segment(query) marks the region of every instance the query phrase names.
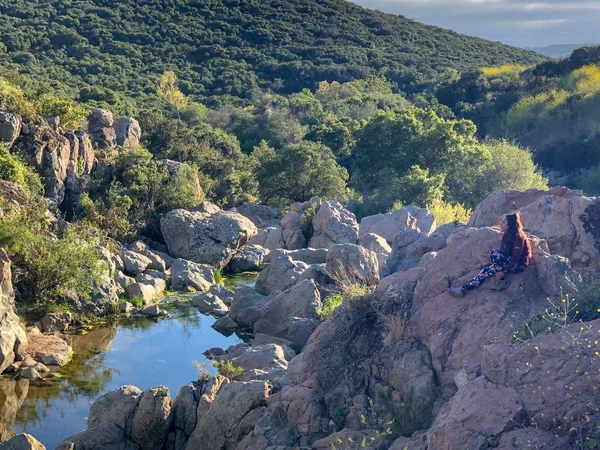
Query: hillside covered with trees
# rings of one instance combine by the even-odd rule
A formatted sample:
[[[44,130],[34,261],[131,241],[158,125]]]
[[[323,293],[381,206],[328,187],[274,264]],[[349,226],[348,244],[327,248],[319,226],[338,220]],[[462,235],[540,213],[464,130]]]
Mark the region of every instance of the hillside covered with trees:
[[[249,99],[265,88],[284,95],[314,87],[321,81],[348,82],[384,71],[388,80],[402,89],[416,90],[421,83],[433,80],[448,67],[462,71],[476,67],[511,63],[532,64],[545,59],[539,54],[421,24],[405,18],[364,9],[343,0],[304,1],[278,0],[221,0],[199,1],[149,0],[138,1],[94,0],[0,0],[0,68],[15,68],[37,82],[48,83],[56,90],[80,101],[106,101],[115,112],[133,114],[144,104],[153,103],[156,81],[165,70],[176,71],[184,94],[203,100],[208,97],[219,104],[225,95]],[[124,100],[135,96],[136,104]]]

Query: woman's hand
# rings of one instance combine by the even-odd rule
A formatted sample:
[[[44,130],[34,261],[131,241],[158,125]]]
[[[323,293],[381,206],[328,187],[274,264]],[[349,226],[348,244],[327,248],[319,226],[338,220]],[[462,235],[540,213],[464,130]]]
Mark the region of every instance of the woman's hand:
[[[505,277],[505,273],[503,272],[499,272],[496,274],[496,278],[500,280],[503,280]]]

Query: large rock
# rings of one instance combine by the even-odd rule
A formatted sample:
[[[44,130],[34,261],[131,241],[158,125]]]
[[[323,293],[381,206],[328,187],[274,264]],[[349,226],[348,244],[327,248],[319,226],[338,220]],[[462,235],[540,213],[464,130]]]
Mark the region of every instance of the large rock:
[[[22,208],[26,206],[28,200],[27,195],[23,188],[19,184],[7,181],[0,180],[0,217],[4,215],[7,212],[12,212],[16,213],[22,210]]]
[[[126,435],[131,435],[134,415],[138,407],[142,393],[140,389],[134,386],[123,386],[118,389],[105,394],[98,398],[91,406],[87,424],[90,429],[106,424],[113,423],[117,425],[125,431]]]
[[[202,264],[197,264],[193,262],[182,259],[176,259],[171,266],[171,285],[174,290],[183,290],[188,287],[198,291],[207,291],[214,282],[215,269],[211,266]]]
[[[188,164],[171,160],[165,159],[160,161],[167,169],[171,177],[176,177],[182,168],[192,169]],[[193,175],[193,194],[195,198],[199,200],[204,198],[204,192],[201,186],[197,171],[192,171]],[[217,211],[218,207],[208,202],[203,202],[200,207],[200,212],[208,212],[213,213]]]
[[[218,297],[208,292],[197,295],[190,302],[199,309],[202,313],[207,314],[212,314],[218,316],[223,316],[229,312],[229,309],[225,303]]]
[[[492,443],[494,438],[504,432],[529,426],[529,419],[520,396],[514,388],[491,383],[484,377],[480,377],[467,384],[459,390],[449,403],[442,408],[427,435],[427,447],[443,450],[486,448]]]
[[[365,217],[361,220],[359,232],[360,236],[371,233],[381,236],[391,244],[394,240],[395,236],[400,232],[412,229],[416,230],[424,234],[429,235],[435,228],[435,218],[425,209],[417,207],[413,205],[409,205],[398,210],[384,214]]]
[[[288,364],[284,350],[279,344],[266,344],[255,346],[247,347],[241,354],[231,358],[226,357],[222,359],[230,360],[234,366],[244,369],[244,371],[240,378],[240,381],[262,380],[275,380],[280,378],[287,372]]]
[[[242,286],[235,292],[231,307],[229,314],[230,318],[243,327],[253,327],[256,322],[260,317],[260,314],[263,307],[268,301],[268,297],[257,292],[254,288],[247,286]]]
[[[253,327],[255,332],[286,339],[293,343],[293,347],[297,352],[305,345],[308,339],[319,323],[319,316],[322,306],[319,290],[313,280],[306,280],[296,285],[290,289],[272,298],[260,311],[260,317]]]
[[[573,266],[578,269],[600,270],[600,233],[597,224],[600,219],[600,200],[596,198],[584,197],[581,191],[573,191],[563,187],[556,187],[548,191],[529,190],[524,192],[512,191],[499,191],[492,194],[476,208],[469,223],[472,226],[483,226],[496,224],[505,215],[518,209],[521,213],[523,226],[526,231],[547,241],[551,253],[568,258]]]
[[[137,298],[142,300],[143,305],[147,305],[150,304],[160,297],[166,288],[166,283],[164,280],[156,279],[156,284],[153,284],[141,282],[135,282],[126,286],[125,290],[126,290],[128,298],[132,299]]]
[[[21,117],[8,111],[4,108],[0,108],[0,143],[8,144],[9,149],[19,136],[21,131],[22,123]]]
[[[21,327],[19,318],[16,313],[15,308],[14,292],[12,282],[11,264],[7,254],[4,250],[0,249],[0,374],[18,358],[22,355],[24,349],[28,342],[25,331]]]
[[[339,202],[334,200],[323,203],[319,208],[313,219],[313,235],[310,240],[308,246],[314,248],[329,248],[334,244],[349,243],[353,244],[357,241],[359,228],[354,214],[345,209]]]
[[[117,145],[117,138],[115,130],[113,126],[114,122],[113,115],[110,111],[98,108],[93,108],[88,120],[88,129],[92,143],[95,149],[114,149]]]
[[[257,227],[262,228],[276,226],[278,226],[281,218],[281,209],[264,205],[245,203],[237,207],[236,206],[236,211],[251,220]]]
[[[258,234],[249,240],[248,244],[253,245],[258,245],[267,249],[272,250],[281,249],[285,247],[285,242],[283,236],[283,231],[281,227],[277,226],[278,227],[273,227],[263,228],[258,231]]]
[[[161,386],[147,390],[143,393],[139,401],[138,407],[133,418],[131,435],[133,440],[138,444],[141,450],[162,450],[166,442],[168,432],[170,428],[172,420],[171,409],[171,399],[169,391],[166,386]]]
[[[31,357],[45,365],[57,366],[61,366],[70,361],[73,354],[73,349],[66,341],[57,336],[53,335],[35,334],[29,334],[29,342],[25,351],[24,354]]]
[[[350,244],[339,244],[331,247],[327,253],[326,271],[329,276],[342,286],[357,284],[369,286],[375,286],[379,281],[379,266],[377,256],[374,252],[358,245]]]
[[[469,221],[468,226],[475,227],[484,227],[496,225],[500,222],[504,215],[515,211],[533,203],[541,197],[551,195],[569,200],[569,199],[582,196],[582,191],[570,190],[566,187],[558,186],[546,191],[533,189],[525,191],[497,191],[491,194],[475,208]]]
[[[68,438],[64,440],[57,446],[55,450],[89,450],[93,449],[114,450],[141,450],[137,444],[131,441],[123,429],[111,422],[100,426],[88,429]]]
[[[64,183],[67,177],[67,170],[69,166],[71,154],[71,147],[68,139],[56,132],[46,121],[42,120],[40,124],[32,128],[29,133],[19,140],[18,146],[20,146],[25,162],[32,165],[40,175],[43,181],[46,197],[52,199],[57,206],[61,204],[65,196],[65,188]]]
[[[116,135],[116,144],[119,146],[134,148],[139,146],[141,137],[141,128],[138,121],[132,118],[118,118],[114,120],[114,127]]]
[[[361,235],[358,240],[358,245],[363,247],[375,253],[377,256],[378,261],[380,270],[385,266],[386,262],[392,251],[392,249],[384,238],[376,234],[371,233],[367,233]]]
[[[4,442],[0,443],[0,450],[46,450],[46,447],[31,435],[22,433],[15,436]]]
[[[269,253],[269,250],[258,245],[245,245],[231,260],[227,266],[227,271],[232,273],[255,272],[261,270],[263,267],[263,262]]]
[[[250,382],[231,382],[222,387],[219,394],[206,410],[199,412],[197,419],[197,425],[186,446],[185,450],[234,450],[243,437],[252,430],[265,411],[266,403],[272,389],[265,381],[252,381]]]
[[[298,282],[299,278],[307,269],[308,265],[299,261],[293,261],[291,257],[279,252],[270,256],[270,263],[265,269],[261,271],[256,281],[255,286],[256,291],[264,295],[276,294],[288,289]]]
[[[125,273],[127,273],[135,276],[145,271],[149,267],[152,262],[152,260],[145,256],[139,253],[134,252],[130,250],[122,250],[121,255],[124,265]]]
[[[216,265],[221,268],[225,267],[238,250],[249,240],[257,234],[257,228],[250,220],[243,216],[234,212],[220,211],[213,214],[186,211],[179,209],[166,214],[161,220],[161,230],[171,256],[187,259],[198,263]]]

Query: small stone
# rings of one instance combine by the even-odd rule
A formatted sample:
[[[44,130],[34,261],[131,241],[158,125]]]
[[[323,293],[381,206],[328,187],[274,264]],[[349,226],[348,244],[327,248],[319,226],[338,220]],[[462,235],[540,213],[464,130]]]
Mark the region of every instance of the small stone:
[[[229,336],[239,328],[236,322],[227,315],[225,315],[217,320],[212,326],[215,330],[226,336]]]
[[[119,306],[120,312],[124,314],[128,314],[132,312],[133,306],[131,303],[124,301],[126,302],[122,302]]]
[[[20,375],[21,378],[32,379],[40,379],[42,378],[38,371],[35,368],[31,367],[24,368],[26,369],[21,370]]]

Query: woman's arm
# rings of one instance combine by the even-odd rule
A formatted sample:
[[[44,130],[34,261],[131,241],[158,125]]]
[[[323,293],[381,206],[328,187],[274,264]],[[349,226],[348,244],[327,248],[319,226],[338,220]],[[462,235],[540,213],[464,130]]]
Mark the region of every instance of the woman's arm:
[[[504,268],[503,273],[506,274],[512,272],[512,271],[518,262],[520,258],[523,248],[524,242],[522,237],[518,236],[515,240],[513,247],[510,263]]]

